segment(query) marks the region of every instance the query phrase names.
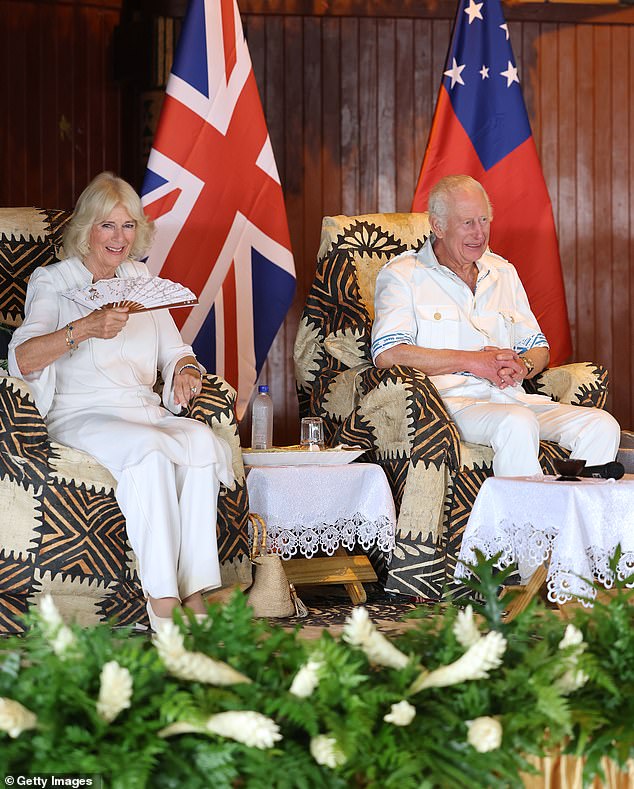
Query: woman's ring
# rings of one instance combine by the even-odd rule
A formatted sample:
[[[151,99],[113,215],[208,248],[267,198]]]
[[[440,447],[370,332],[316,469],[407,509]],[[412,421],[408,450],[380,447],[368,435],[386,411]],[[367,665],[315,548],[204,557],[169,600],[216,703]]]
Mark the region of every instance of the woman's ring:
[[[195,394],[197,391],[197,387],[191,387],[191,392]]]

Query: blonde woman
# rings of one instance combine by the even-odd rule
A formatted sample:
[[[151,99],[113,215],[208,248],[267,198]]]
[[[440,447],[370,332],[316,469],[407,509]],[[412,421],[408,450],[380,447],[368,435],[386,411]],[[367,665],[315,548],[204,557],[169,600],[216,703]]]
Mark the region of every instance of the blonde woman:
[[[216,504],[220,483],[233,483],[230,448],[200,421],[174,416],[200,392],[202,372],[190,346],[184,343],[167,309],[131,314],[124,307],[90,311],[62,295],[70,289],[84,287],[99,280],[149,275],[146,265],[138,261],[152,243],[153,227],[144,215],[140,199],[128,183],[108,172],[97,175],[80,196],[64,238],[64,260],[34,271],[27,289],[24,324],[14,332],[9,349],[9,372],[26,380],[53,439],[93,455],[117,480],[116,498],[125,517],[129,541],[137,557],[150,620],[154,630],[180,604],[203,616],[202,592],[221,585],[215,526]],[[162,398],[154,392],[158,369],[164,382]]]

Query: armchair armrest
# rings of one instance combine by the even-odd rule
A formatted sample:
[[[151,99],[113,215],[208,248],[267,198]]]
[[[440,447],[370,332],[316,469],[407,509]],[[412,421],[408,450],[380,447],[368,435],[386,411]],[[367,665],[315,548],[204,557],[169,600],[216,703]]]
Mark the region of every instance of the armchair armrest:
[[[439,468],[443,462],[453,469],[458,469],[460,462],[460,443],[457,428],[449,416],[437,390],[425,374],[413,368],[399,366],[383,369],[368,365],[355,372],[356,408],[341,424],[334,434],[333,443],[357,444],[365,448],[374,450],[380,459],[399,456],[409,458],[414,466],[422,461],[426,466],[432,464]],[[320,414],[319,410],[313,409],[313,413]],[[323,399],[327,406],[327,396]]]
[[[570,364],[548,369],[529,381],[524,382],[527,391],[546,395],[558,402],[583,406],[603,408],[606,402],[609,382],[608,371],[603,365],[587,362]]]
[[[8,474],[11,480],[23,484],[42,485],[48,474],[51,448],[46,425],[36,407],[27,383],[17,377],[0,377],[0,478]]]
[[[238,484],[244,483],[245,476],[237,422],[235,414],[236,391],[222,378],[214,374],[208,373],[202,377],[202,388],[200,393],[193,401],[190,408],[186,413],[187,416],[206,423],[216,435],[226,441],[232,451],[232,463],[234,475]]]

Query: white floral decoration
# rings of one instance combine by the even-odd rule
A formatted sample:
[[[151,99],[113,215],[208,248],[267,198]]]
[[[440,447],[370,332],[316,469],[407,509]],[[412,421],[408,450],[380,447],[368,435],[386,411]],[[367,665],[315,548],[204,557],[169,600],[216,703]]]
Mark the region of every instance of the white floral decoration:
[[[315,736],[310,740],[310,753],[318,764],[334,769],[343,765],[346,761],[346,757],[342,750],[340,749],[336,740],[333,736],[323,734]]]
[[[468,648],[477,642],[481,638],[481,634],[474,619],[472,606],[468,605],[465,609],[459,611],[453,627],[453,632],[457,640],[463,647]]]
[[[474,749],[481,753],[485,753],[499,748],[501,744],[503,729],[501,724],[496,718],[485,716],[467,722],[468,728],[467,741]]]
[[[76,642],[75,634],[64,623],[51,595],[48,594],[41,597],[39,603],[39,612],[44,634],[55,654],[62,659],[67,658]]]
[[[153,642],[163,663],[171,674],[179,678],[191,681],[196,681],[218,686],[223,686],[241,683],[251,683],[250,679],[224,662],[215,660],[200,652],[190,652],[185,649],[184,642],[184,636],[173,622],[166,622],[153,637]]]
[[[278,741],[282,738],[278,725],[270,718],[254,711],[228,711],[213,715],[203,723],[196,724],[188,721],[176,721],[158,732],[159,736],[164,738],[188,733],[215,734],[238,741],[250,747],[261,749],[271,748]]]
[[[562,650],[575,646],[579,648],[579,652],[583,651],[586,645],[584,641],[582,632],[572,624],[568,624],[563,637],[559,643],[558,648]]]
[[[403,700],[400,702],[392,704],[390,712],[385,715],[383,719],[386,722],[398,726],[408,726],[412,721],[416,714],[416,708],[407,701]]]
[[[133,684],[132,676],[127,668],[123,667],[116,661],[110,661],[103,666],[100,677],[100,689],[96,707],[98,715],[108,723],[112,722],[122,711],[130,707],[131,703]]]
[[[0,697],[0,731],[6,732],[11,738],[16,738],[24,731],[36,728],[37,722],[36,715],[30,711],[18,702],[8,698]]]
[[[572,624],[568,624],[563,637],[558,646],[559,650],[569,650],[569,654],[562,661],[564,665],[565,669],[562,675],[555,683],[557,687],[563,694],[567,695],[585,685],[589,677],[586,673],[577,668],[578,659],[585,649],[587,644],[584,642],[582,632]]]
[[[386,637],[379,633],[369,617],[367,610],[361,606],[353,608],[350,616],[346,619],[343,630],[343,638],[346,642],[363,650],[371,663],[377,665],[399,669],[405,668],[409,661],[408,657],[397,649]]]
[[[278,741],[282,739],[278,725],[270,718],[254,711],[228,711],[211,716],[207,721],[205,726],[207,731],[236,740],[248,746],[263,749],[271,748]]]
[[[467,650],[467,652],[454,662],[430,672],[423,671],[410,687],[410,694],[416,693],[423,689],[431,687],[444,687],[470,680],[485,679],[489,677],[489,671],[500,666],[506,647],[506,640],[498,631],[491,631],[481,638]]]
[[[299,670],[295,676],[289,690],[291,694],[301,698],[305,698],[310,697],[319,683],[319,672],[323,666],[323,662],[315,658],[310,658]]]

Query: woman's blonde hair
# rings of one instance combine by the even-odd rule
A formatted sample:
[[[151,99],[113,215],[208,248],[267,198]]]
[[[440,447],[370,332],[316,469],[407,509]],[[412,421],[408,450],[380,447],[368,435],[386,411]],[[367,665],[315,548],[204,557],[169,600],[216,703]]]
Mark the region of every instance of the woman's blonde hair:
[[[106,219],[117,204],[121,204],[136,223],[136,236],[130,252],[130,258],[138,259],[146,253],[151,245],[154,234],[154,223],[145,216],[140,198],[131,185],[111,172],[102,172],[91,181],[78,198],[74,211],[65,231],[63,239],[63,250],[65,257],[76,256],[84,260],[89,252],[89,237],[93,225]]]

